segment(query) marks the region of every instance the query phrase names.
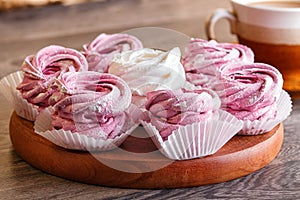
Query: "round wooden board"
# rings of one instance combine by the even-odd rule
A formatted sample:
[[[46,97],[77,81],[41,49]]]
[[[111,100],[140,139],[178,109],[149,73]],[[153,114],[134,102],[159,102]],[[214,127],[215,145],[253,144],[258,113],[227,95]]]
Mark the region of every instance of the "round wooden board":
[[[216,153],[210,156],[196,159],[181,161],[173,161],[164,157],[155,147],[150,138],[146,138],[130,136],[121,146],[121,148],[111,151],[97,153],[69,150],[59,147],[33,132],[33,123],[19,117],[13,112],[10,122],[10,134],[11,140],[16,152],[20,156],[27,162],[38,169],[56,176],[76,181],[104,186],[128,188],[177,188],[197,186],[218,183],[238,178],[249,174],[264,167],[274,159],[280,150],[283,140],[283,126],[281,123],[268,133],[256,136],[235,136],[224,146]]]

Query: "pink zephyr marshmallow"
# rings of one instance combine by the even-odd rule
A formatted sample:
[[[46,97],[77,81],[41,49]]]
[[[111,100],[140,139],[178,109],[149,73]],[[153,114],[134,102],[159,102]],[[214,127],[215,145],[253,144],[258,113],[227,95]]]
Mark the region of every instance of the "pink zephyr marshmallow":
[[[126,111],[131,102],[131,91],[126,82],[115,75],[90,71],[85,72],[69,73],[64,74],[62,78],[62,83],[69,95],[54,105],[54,111],[52,114],[52,124],[55,129],[60,129],[69,130],[87,135],[95,138],[95,139],[99,138],[106,139],[113,138],[121,134],[126,127],[129,119]]]
[[[272,119],[276,117],[277,108],[276,103],[278,100],[282,90],[283,80],[281,73],[274,67],[270,65],[262,63],[234,63],[223,66],[220,70],[220,75],[219,79],[212,89],[216,91],[220,97],[223,105],[221,107],[241,120],[251,120]]]
[[[21,68],[24,73],[24,77],[22,82],[16,87],[20,92],[23,98],[27,100],[28,102],[38,106],[42,109],[50,105],[48,101],[49,97],[56,91],[61,90],[57,81],[61,75],[67,72],[85,71],[89,68],[86,60],[83,54],[76,50],[55,45],[51,45],[44,48],[38,51],[36,55],[27,56]]]
[[[204,40],[195,38],[192,38],[187,47],[184,55],[182,61],[185,71],[187,75],[187,80],[196,86],[205,87],[209,87],[211,82],[210,81],[215,82],[214,77],[217,74],[220,67],[225,64],[239,62],[254,63],[254,54],[251,49],[243,45],[238,44],[224,43],[219,43],[213,40],[209,41]],[[207,80],[210,80],[208,83]]]
[[[157,129],[164,140],[173,132],[171,131],[177,130],[181,126],[197,122],[204,121],[211,118],[214,112],[220,108],[220,101],[217,95],[212,91],[208,89],[204,89],[196,90],[191,91],[183,89],[173,91],[171,90],[163,90],[155,91],[147,93],[147,101],[145,107],[149,112],[150,121]]]
[[[135,37],[127,34],[105,34],[103,33],[98,36],[90,43],[83,46],[84,50],[84,54],[86,57],[89,64],[89,70],[92,71],[103,72],[107,72],[109,66],[115,54],[131,50],[135,50],[143,48],[143,45],[141,41]]]

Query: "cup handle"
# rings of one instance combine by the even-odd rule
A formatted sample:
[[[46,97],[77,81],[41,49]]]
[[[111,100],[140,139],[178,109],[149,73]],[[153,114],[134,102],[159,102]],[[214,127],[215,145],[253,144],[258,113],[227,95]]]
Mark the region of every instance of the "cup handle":
[[[231,33],[235,34],[236,32],[236,22],[237,20],[235,15],[231,12],[225,9],[220,8],[220,9],[215,10],[214,12],[208,19],[205,26],[206,34],[209,40],[216,40],[215,29],[216,24],[219,20],[224,18],[225,19],[229,21],[231,29]]]

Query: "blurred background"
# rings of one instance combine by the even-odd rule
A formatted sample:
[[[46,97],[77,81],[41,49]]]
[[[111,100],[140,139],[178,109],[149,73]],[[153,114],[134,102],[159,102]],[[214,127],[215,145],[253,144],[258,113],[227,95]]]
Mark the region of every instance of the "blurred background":
[[[81,49],[83,44],[87,43],[94,39],[99,33],[116,33],[135,28],[146,27],[158,27],[172,29],[192,37],[196,37],[206,39],[205,30],[205,22],[209,15],[217,8],[224,8],[231,9],[229,0],[154,0],[52,0],[0,0],[0,78],[14,71],[18,70],[24,59],[28,55],[33,54],[43,47],[52,44],[56,44],[77,49]],[[223,42],[234,42],[236,39],[230,33],[228,22],[226,20],[218,22],[217,29],[224,30],[216,36]]]
[[[49,5],[54,4],[58,4],[69,5],[73,4],[87,2],[92,0],[0,0],[0,9],[3,10],[7,10],[19,8],[33,7]]]

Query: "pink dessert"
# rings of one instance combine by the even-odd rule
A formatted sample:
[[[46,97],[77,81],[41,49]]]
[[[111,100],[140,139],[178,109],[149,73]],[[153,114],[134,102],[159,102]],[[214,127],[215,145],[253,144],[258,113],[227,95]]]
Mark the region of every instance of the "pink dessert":
[[[127,34],[112,34],[110,35],[102,33],[95,39],[90,43],[83,46],[84,50],[84,54],[86,57],[89,64],[89,71],[107,72],[109,64],[110,64],[115,54],[131,50],[135,50],[143,48],[142,42],[135,37]]]
[[[52,98],[51,103],[49,100],[53,93],[60,90],[60,85],[58,80],[60,79],[61,75],[67,72],[85,71],[88,69],[88,65],[84,55],[77,51],[73,49],[67,48],[60,46],[52,45],[42,49],[38,51],[36,55],[27,56],[21,68],[24,73],[24,77],[22,82],[16,87],[20,92],[23,98],[27,100],[30,103],[39,106],[40,110],[53,104],[61,97],[57,96],[58,99]]]
[[[177,90],[163,90],[155,91],[147,93],[147,101],[145,105],[146,110],[149,111],[149,119],[151,123],[156,127],[160,134],[165,141],[172,132],[172,131],[177,130],[180,126],[184,126],[192,123],[204,121],[211,118],[217,109],[218,110],[220,107],[220,101],[217,95],[213,91],[206,89],[195,90],[191,91],[183,89]]]
[[[90,71],[83,72],[79,72],[67,73],[62,76],[62,83],[65,87],[66,90],[69,95],[55,104],[53,113],[52,114],[52,124],[54,129],[62,129],[80,133],[96,139],[110,139],[114,138],[127,130],[131,119],[127,111],[131,102],[131,92],[129,87],[123,80],[116,76],[109,74]]]
[[[187,80],[197,86],[205,86],[209,84],[205,80],[207,79],[212,80],[217,73],[218,69],[223,65],[229,63],[241,62],[254,63],[254,54],[251,49],[245,46],[239,44],[223,43],[219,43],[213,40],[209,41],[193,38],[189,43],[186,49],[185,55],[183,57],[182,62],[184,67],[187,74]]]
[[[241,120],[249,120],[251,121],[265,119],[273,119],[276,117],[277,109],[277,100],[278,100],[282,90],[283,81],[281,73],[275,68],[267,64],[259,63],[234,63],[223,66],[220,70],[220,74],[219,81],[211,88],[216,91],[220,97],[222,102],[221,107]]]

